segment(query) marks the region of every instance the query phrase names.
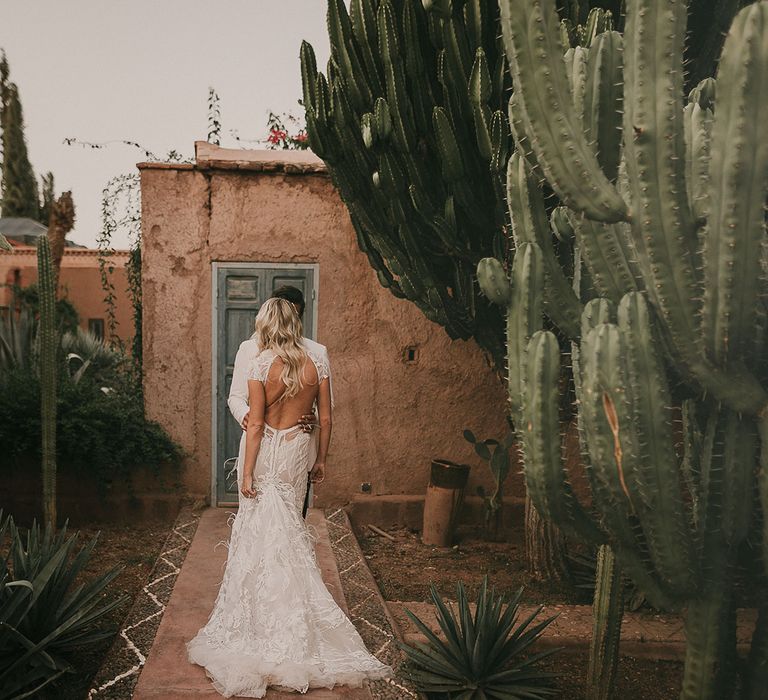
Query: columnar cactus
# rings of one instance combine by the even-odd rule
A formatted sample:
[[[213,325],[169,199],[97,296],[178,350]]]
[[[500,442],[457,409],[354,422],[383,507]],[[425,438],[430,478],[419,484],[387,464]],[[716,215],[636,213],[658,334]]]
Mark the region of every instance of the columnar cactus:
[[[37,249],[39,308],[40,317],[39,334],[39,342],[41,401],[42,459],[43,511],[44,521],[56,527],[56,435],[57,343],[55,277],[50,246],[47,234],[39,237]]]
[[[718,70],[716,100],[712,81],[705,81],[683,105],[683,53],[687,4],[678,0],[628,0],[624,37],[611,31],[596,35],[587,51],[567,55],[553,0],[501,0],[502,31],[515,89],[509,108],[519,157],[511,159],[508,174],[512,226],[517,244],[510,286],[501,264],[485,260],[478,268],[478,280],[489,298],[508,304],[510,395],[524,439],[526,481],[538,510],[564,528],[597,543],[610,543],[622,568],[656,605],[685,608],[688,645],[682,699],[726,698],[732,694],[735,645],[732,590],[735,551],[757,524],[749,509],[757,488],[766,529],[768,522],[768,376],[766,372],[764,206],[768,185],[768,142],[760,114],[768,88],[768,0],[762,0],[739,12],[727,36]],[[561,344],[553,333],[542,329],[542,312],[571,340],[580,433],[591,491],[591,506],[582,505],[570,487],[559,452],[557,399]],[[764,691],[768,673],[766,611],[761,611],[746,684],[755,698]],[[535,182],[542,174],[563,204],[548,223]],[[573,269],[552,253],[553,233],[576,251]],[[624,114],[618,136],[604,133],[619,104]],[[683,445],[671,422],[679,410],[685,427]],[[768,563],[768,531],[764,532],[764,563]],[[583,305],[580,324],[572,316]]]
[[[377,273],[380,283],[397,296],[409,299],[454,338],[474,338],[502,364],[502,322],[498,310],[478,300],[474,272],[478,261],[487,254],[505,255],[503,171],[510,149],[504,101],[511,86],[498,30],[498,9],[495,0],[438,0],[434,2],[351,0],[348,12],[344,0],[328,0],[328,21],[331,55],[326,74],[318,73],[313,48],[305,42],[300,50],[304,101],[310,146],[324,161],[351,215],[360,246]]]
[[[587,686],[587,697],[591,700],[611,700],[613,696],[613,687],[618,665],[619,644],[624,604],[622,573],[616,563],[614,553],[609,546],[603,545],[598,548],[596,582],[593,605],[594,613]]]

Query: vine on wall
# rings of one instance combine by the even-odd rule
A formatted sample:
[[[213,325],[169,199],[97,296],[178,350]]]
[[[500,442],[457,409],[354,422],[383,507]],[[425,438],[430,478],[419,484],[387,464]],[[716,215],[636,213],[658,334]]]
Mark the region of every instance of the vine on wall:
[[[141,277],[141,198],[140,177],[139,173],[124,173],[111,178],[102,191],[102,226],[97,238],[98,260],[106,312],[106,323],[110,345],[125,352],[125,344],[118,334],[118,321],[116,315],[116,298],[113,278],[115,253],[113,242],[116,232],[126,232],[129,243],[129,258],[126,270],[129,297],[132,309],[134,331],[131,349],[134,367],[140,380],[142,369],[142,300]],[[267,123],[267,136],[257,139],[244,139],[233,128],[228,132],[237,144],[256,144],[272,149],[308,149],[306,128],[302,120],[289,112],[277,113],[270,111]],[[124,145],[142,151],[145,162],[192,163],[193,159],[174,150],[169,151],[165,157],[160,157],[136,141],[121,139],[95,143],[67,137],[64,144],[93,149],[102,149],[112,145]],[[220,146],[222,130],[220,99],[214,88],[210,86],[207,104],[207,142]]]

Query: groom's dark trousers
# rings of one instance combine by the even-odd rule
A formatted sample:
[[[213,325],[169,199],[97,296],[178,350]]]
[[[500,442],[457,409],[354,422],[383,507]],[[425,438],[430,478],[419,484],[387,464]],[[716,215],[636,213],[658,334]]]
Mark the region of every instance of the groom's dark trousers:
[[[306,519],[306,516],[309,504],[310,489],[311,483],[308,474],[308,480],[302,512],[302,517]]]

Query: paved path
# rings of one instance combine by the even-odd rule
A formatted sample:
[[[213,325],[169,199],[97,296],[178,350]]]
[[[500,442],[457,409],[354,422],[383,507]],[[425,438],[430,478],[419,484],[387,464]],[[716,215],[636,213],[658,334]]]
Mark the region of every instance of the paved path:
[[[184,644],[205,624],[212,609],[223,573],[228,550],[224,545],[214,548],[219,541],[228,541],[230,530],[227,520],[233,510],[225,508],[208,508],[202,514],[193,540],[183,564],[145,664],[134,691],[133,700],[182,700],[198,696],[221,697],[213,687],[203,668],[188,662]],[[310,509],[307,520],[318,532],[316,552],[326,585],[341,608],[348,612],[334,556],[330,546],[326,523],[322,510]],[[367,688],[357,689],[338,687],[333,689],[313,689],[304,695],[297,693],[269,690],[265,698],[272,700],[307,697],[316,700],[329,700],[333,698],[344,698],[348,700],[370,700],[371,696]]]

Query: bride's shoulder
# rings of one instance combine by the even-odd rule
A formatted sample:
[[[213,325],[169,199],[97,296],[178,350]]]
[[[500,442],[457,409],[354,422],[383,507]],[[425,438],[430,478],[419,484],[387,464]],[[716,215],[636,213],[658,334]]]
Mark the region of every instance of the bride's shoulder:
[[[273,350],[268,348],[259,351],[257,347],[257,351],[253,356],[250,361],[248,369],[248,379],[265,380],[271,365],[276,356]]]
[[[309,358],[313,361],[317,370],[319,379],[322,380],[330,375],[330,369],[327,348],[319,343],[307,338],[302,338],[302,345]]]

